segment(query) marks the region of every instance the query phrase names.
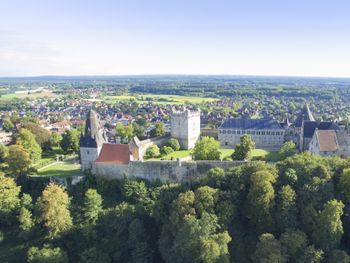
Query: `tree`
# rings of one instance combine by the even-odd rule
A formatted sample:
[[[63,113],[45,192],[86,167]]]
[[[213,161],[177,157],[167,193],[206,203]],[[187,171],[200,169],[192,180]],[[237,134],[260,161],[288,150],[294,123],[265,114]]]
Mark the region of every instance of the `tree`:
[[[51,146],[51,132],[48,130],[44,128],[40,127],[40,125],[36,123],[32,122],[24,122],[23,124],[22,122],[22,127],[27,129],[34,135],[37,142],[41,147],[43,149],[49,149]]]
[[[64,251],[60,248],[59,247],[53,248],[48,245],[44,245],[41,249],[37,247],[32,247],[28,250],[27,257],[27,261],[30,263],[68,263],[69,261],[68,257],[65,251]]]
[[[134,135],[134,132],[133,125],[130,124],[125,126],[121,123],[117,123],[116,128],[117,135],[121,138],[122,141],[127,140],[125,141],[130,141]]]
[[[311,245],[306,248],[304,253],[299,262],[316,263],[321,263],[324,258],[324,253],[321,249],[317,249],[313,246],[315,245]]]
[[[28,130],[23,128],[22,128],[16,136],[16,143],[17,145],[21,145],[23,148],[29,155],[30,160],[34,163],[39,160],[41,159],[42,150],[40,146],[37,142],[34,135]]]
[[[251,183],[244,210],[245,215],[249,220],[251,224],[255,227],[258,233],[260,233],[269,230],[273,225],[272,209],[274,208],[275,202],[275,192],[273,186],[275,179],[274,175],[268,171],[259,171],[252,174],[250,179]]]
[[[161,149],[161,151],[163,155],[167,155],[173,152],[174,152],[173,148],[172,148],[169,146],[163,146]]]
[[[332,250],[326,258],[326,263],[349,263],[350,261],[350,257],[345,251],[336,249],[334,250]]]
[[[110,263],[111,261],[111,260],[108,254],[105,253],[95,247],[91,247],[93,248],[89,248],[83,251],[80,256],[81,260],[79,261],[82,263]]]
[[[174,138],[170,138],[167,143],[167,146],[171,147],[174,151],[176,151],[180,150],[180,145],[178,140]]]
[[[295,230],[289,229],[287,231],[282,234],[280,238],[280,242],[282,246],[283,253],[288,260],[288,262],[300,262],[299,260],[303,255],[308,244],[308,242],[307,235],[303,232],[299,230]]]
[[[346,169],[344,169],[341,175],[339,185],[340,185],[340,189],[342,193],[345,197],[348,203],[349,201],[350,203],[350,168]]]
[[[151,146],[147,148],[146,152],[144,157],[147,159],[158,157],[160,155],[160,151],[158,146],[156,145],[151,145]]]
[[[60,145],[63,151],[68,153],[70,152],[79,153],[79,148],[80,134],[79,130],[73,129],[74,130],[69,130],[64,133],[61,140]]]
[[[21,145],[11,145],[9,148],[9,153],[7,159],[8,166],[10,171],[15,175],[22,175],[26,173],[29,169],[31,164],[31,160],[29,154],[25,151]]]
[[[162,122],[157,122],[154,129],[152,130],[151,131],[151,136],[154,137],[163,136],[165,134],[164,125]]]
[[[133,122],[132,124],[133,128],[133,134],[139,138],[141,139],[145,138],[145,127],[143,126],[138,124],[137,122]]]
[[[232,155],[232,159],[235,160],[243,160],[250,159],[250,157],[251,151],[255,149],[255,143],[252,139],[250,135],[244,135],[240,137],[240,141],[241,143],[236,145],[235,150]]]
[[[193,150],[192,156],[194,160],[220,160],[220,150],[219,152],[220,147],[219,142],[214,139],[215,138],[209,137],[203,137],[202,139],[197,142]]]
[[[48,232],[48,237],[53,238],[66,231],[70,229],[72,225],[72,219],[70,215],[69,207],[70,201],[68,195],[61,186],[56,185],[51,183],[43,190],[42,195],[38,198],[37,205],[37,209],[39,212],[39,221],[43,223],[46,228]]]
[[[279,156],[280,155],[282,160],[293,155],[297,152],[296,150],[296,146],[294,142],[292,141],[288,141],[284,143],[283,144],[279,152]]]
[[[0,175],[0,222],[3,220],[7,220],[11,215],[13,213],[19,208],[20,202],[19,195],[20,191],[20,187],[16,185],[16,184],[13,178],[11,178]]]
[[[98,194],[96,190],[90,188],[85,192],[84,203],[82,209],[81,218],[82,216],[82,221],[83,225],[86,225],[95,224],[99,216],[102,211],[102,201],[103,203],[102,197]]]
[[[31,211],[30,211],[26,208],[25,207],[21,207],[20,210],[18,217],[19,222],[20,224],[19,226],[22,231],[26,231],[25,232],[30,230],[34,224],[32,219],[32,215]]]
[[[61,140],[62,142],[62,137],[59,133],[55,132],[53,133],[52,133],[50,141],[51,145],[55,147],[60,146]]]
[[[319,215],[317,222],[317,229],[316,227],[313,234],[313,238],[318,246],[319,245],[323,249],[327,251],[337,247],[340,243],[341,238],[344,232],[342,224],[341,217],[343,213],[344,204],[340,201],[335,199],[328,201],[324,208]]]
[[[8,117],[4,119],[3,126],[3,130],[7,132],[9,132],[14,129],[14,125],[10,118],[9,119]]]
[[[282,248],[280,243],[273,235],[269,233],[265,233],[260,236],[254,253],[252,257],[254,262],[259,263],[282,263],[286,262],[286,258],[283,256],[282,252]]]
[[[4,146],[6,145],[0,144],[0,163],[3,162],[5,162],[8,155],[8,147]]]
[[[276,222],[279,227],[281,231],[288,228],[296,228],[297,224],[297,216],[298,212],[296,204],[296,194],[292,187],[288,185],[284,185],[286,186],[282,186],[281,190],[278,192],[276,204],[276,218],[277,216]]]

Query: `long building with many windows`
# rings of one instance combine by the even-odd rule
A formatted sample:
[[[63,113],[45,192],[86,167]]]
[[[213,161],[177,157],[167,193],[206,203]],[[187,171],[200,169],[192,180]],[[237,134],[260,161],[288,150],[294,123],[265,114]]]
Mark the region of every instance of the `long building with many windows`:
[[[264,149],[276,149],[280,148],[284,141],[285,130],[277,121],[270,119],[260,119],[238,118],[231,118],[223,121],[223,122],[219,128],[218,134],[218,138],[220,143],[222,147],[234,147],[240,143],[240,137],[245,134],[250,135],[255,142],[257,148]]]

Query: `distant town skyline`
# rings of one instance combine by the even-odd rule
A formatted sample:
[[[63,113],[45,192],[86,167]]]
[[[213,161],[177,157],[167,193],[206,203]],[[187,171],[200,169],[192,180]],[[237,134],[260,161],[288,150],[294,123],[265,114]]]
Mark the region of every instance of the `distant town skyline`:
[[[2,13],[0,20],[0,77],[56,75],[165,75],[226,75],[350,77],[350,15],[350,2],[345,0],[278,1],[274,0],[223,1],[195,0],[164,1],[159,0],[101,1],[35,0],[25,1],[21,0],[5,1],[0,0]]]

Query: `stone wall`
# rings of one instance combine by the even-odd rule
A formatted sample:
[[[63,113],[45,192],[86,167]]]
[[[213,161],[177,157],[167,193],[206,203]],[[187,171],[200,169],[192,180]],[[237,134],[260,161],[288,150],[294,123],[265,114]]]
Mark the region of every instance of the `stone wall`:
[[[142,161],[143,159],[143,157],[146,152],[147,148],[148,148],[153,145],[157,145],[159,147],[163,146],[167,143],[170,138],[170,135],[168,134],[166,135],[149,139],[141,141],[140,142],[141,146],[139,149],[139,157]]]
[[[246,163],[241,161],[189,161],[183,162],[179,161],[149,161],[145,162],[139,161],[131,161],[128,165],[104,164],[96,164],[96,175],[111,179],[121,179],[126,175],[130,178],[140,178],[152,181],[153,180],[159,180],[163,182],[188,182],[193,179],[206,175],[211,168],[218,167],[225,169]]]

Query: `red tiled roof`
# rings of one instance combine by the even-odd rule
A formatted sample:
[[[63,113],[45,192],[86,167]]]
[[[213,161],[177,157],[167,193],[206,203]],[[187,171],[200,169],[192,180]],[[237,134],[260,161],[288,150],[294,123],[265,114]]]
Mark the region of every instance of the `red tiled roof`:
[[[97,163],[104,163],[123,164],[128,164],[130,160],[130,152],[129,145],[125,144],[112,144],[105,143],[102,147],[100,154],[96,162]]]
[[[319,145],[320,151],[337,151],[338,149],[337,137],[335,131],[333,130],[317,130],[316,132],[317,138]]]

